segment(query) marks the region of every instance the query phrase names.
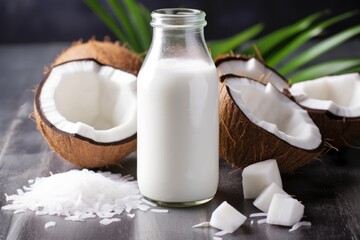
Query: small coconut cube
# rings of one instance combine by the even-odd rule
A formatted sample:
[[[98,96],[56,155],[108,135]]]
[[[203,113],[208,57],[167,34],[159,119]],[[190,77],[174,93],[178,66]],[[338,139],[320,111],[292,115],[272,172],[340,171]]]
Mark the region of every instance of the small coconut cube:
[[[297,200],[289,196],[290,195],[275,194],[271,202],[268,213],[266,221],[269,224],[281,225],[286,226],[292,226],[300,221],[303,216],[304,212],[304,206]]]
[[[274,182],[282,189],[282,182],[277,162],[275,159],[266,160],[266,161],[259,162],[248,166],[243,170],[242,175],[242,179],[244,198],[247,199],[253,199],[257,197],[267,186]]]
[[[275,183],[271,183],[268,187],[265,188],[255,200],[253,203],[253,205],[257,207],[259,209],[264,212],[268,212],[274,194],[277,194],[288,195],[284,190]]]
[[[248,218],[242,214],[229,204],[225,201],[220,205],[220,206],[216,208],[212,214],[210,221],[211,226],[227,232],[232,233],[238,229],[245,221]]]

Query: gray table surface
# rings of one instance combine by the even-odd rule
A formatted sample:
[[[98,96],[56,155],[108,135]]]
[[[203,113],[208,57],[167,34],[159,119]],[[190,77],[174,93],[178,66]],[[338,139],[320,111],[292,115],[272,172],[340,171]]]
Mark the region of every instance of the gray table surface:
[[[49,65],[58,53],[68,45],[65,43],[35,45],[0,45],[0,206],[6,205],[4,193],[13,194],[17,189],[27,184],[27,180],[49,175],[50,171],[57,174],[77,167],[68,163],[52,152],[37,130],[34,121],[29,117],[33,110],[33,90],[42,78],[42,70],[45,65]],[[11,211],[0,210],[0,239],[163,239],[212,239],[216,230],[211,228],[191,229],[192,225],[209,220],[212,212],[219,204],[225,200],[247,216],[259,211],[252,205],[252,201],[243,199],[241,181],[241,173],[221,159],[220,164],[220,184],[215,198],[210,202],[201,206],[183,209],[170,209],[168,215],[137,211],[134,220],[122,215],[122,221],[105,226],[99,224],[99,219],[92,219],[85,222],[70,222],[56,216],[36,216],[31,212],[13,215]],[[305,227],[289,233],[288,228],[264,224],[260,225],[247,220],[243,226],[234,233],[226,235],[224,239],[360,239],[360,150],[344,149],[341,154],[326,155],[322,159],[300,169],[294,173],[282,176],[285,190],[296,197],[304,203],[306,218],[314,224],[311,228]],[[323,58],[335,56],[359,56],[359,41],[352,41]],[[111,172],[136,175],[136,155],[132,154],[122,162],[123,168],[117,167],[110,168]],[[54,220],[57,224],[54,228],[44,229],[44,223]]]

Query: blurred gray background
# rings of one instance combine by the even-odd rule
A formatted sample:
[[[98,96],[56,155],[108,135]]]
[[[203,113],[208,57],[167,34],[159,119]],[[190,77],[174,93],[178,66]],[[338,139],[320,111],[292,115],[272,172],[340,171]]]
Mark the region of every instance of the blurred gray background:
[[[108,35],[115,39],[111,33],[107,28],[92,12],[82,0],[0,0],[0,43],[48,42],[71,41],[81,38],[87,39],[93,35],[101,39],[103,36]],[[166,7],[182,7],[197,8],[206,11],[208,24],[206,28],[206,37],[208,40],[221,38],[229,36],[255,23],[262,22],[266,24],[266,28],[263,34],[283,26],[294,22],[305,16],[320,10],[331,9],[333,15],[347,11],[356,9],[360,9],[360,0],[303,0],[299,1],[279,0],[250,0],[246,1],[236,0],[209,1],[203,0],[138,0],[151,10]],[[360,17],[358,16],[335,25],[326,33],[330,34],[346,27],[360,22]],[[101,1],[106,5],[106,0]]]

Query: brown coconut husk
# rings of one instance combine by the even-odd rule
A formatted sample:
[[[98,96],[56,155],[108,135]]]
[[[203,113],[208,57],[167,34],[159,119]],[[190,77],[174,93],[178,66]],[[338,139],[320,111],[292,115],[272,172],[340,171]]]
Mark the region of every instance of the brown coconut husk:
[[[278,163],[281,172],[292,172],[296,169],[309,163],[321,155],[323,147],[321,143],[315,150],[306,150],[293,146],[269,132],[263,129],[252,122],[246,116],[236,104],[231,96],[229,88],[226,85],[226,77],[225,81],[220,84],[220,156],[224,159],[240,168],[243,168],[253,163],[269,159],[276,159]]]
[[[325,140],[325,146],[328,150],[333,149],[338,150],[342,147],[345,146],[353,148],[360,148],[360,117],[354,118],[340,117],[333,114],[327,111],[313,109],[302,107],[307,110],[310,116],[314,122],[319,128],[321,133]]]
[[[132,152],[136,150],[136,133],[126,139],[119,140],[118,142],[106,143],[98,143],[78,135],[71,134],[61,131],[51,124],[44,116],[42,112],[39,100],[39,96],[43,85],[47,78],[51,70],[49,70],[36,90],[34,105],[34,114],[38,129],[53,150],[66,160],[78,166],[89,168],[102,167],[112,165],[117,163],[123,158]],[[58,56],[52,65],[52,68],[67,62],[77,60],[86,60],[93,59],[100,64],[114,67],[130,73],[137,74],[142,64],[142,58],[119,44],[108,41],[101,42],[92,39],[85,43],[80,41],[75,43],[68,49]]]
[[[116,164],[123,158],[136,150],[136,135],[121,142],[110,145],[102,145],[83,139],[79,136],[63,132],[58,130],[48,122],[43,120],[39,112],[38,108],[35,103],[34,110],[34,116],[37,124],[37,128],[41,133],[53,151],[54,151],[66,160],[78,166],[88,168],[94,168],[108,166]]]
[[[112,42],[107,38],[103,41],[98,41],[94,39],[90,39],[88,42],[84,42],[81,40],[75,42],[67,49],[60,54],[54,61],[51,65],[51,68],[59,64],[66,62],[75,60],[88,59],[94,59],[98,62],[104,65],[108,65],[137,75],[141,67],[143,60],[139,55],[131,51],[125,47],[120,44],[120,42]]]

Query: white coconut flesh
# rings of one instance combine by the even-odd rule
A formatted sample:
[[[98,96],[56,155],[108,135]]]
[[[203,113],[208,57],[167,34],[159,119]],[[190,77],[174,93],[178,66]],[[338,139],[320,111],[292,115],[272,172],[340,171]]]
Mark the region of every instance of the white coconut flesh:
[[[229,56],[229,60],[225,60],[217,66],[219,76],[223,76],[229,74],[237,75],[238,76],[245,77],[258,80],[261,82],[271,82],[277,89],[281,90],[288,88],[288,85],[286,80],[282,78],[275,72],[256,59],[254,58],[246,59],[236,58],[232,59]]]
[[[76,61],[66,63],[53,68],[42,86],[39,98],[41,111],[46,120],[58,129],[69,134],[75,134],[100,143],[108,143],[120,141],[133,136],[136,132],[136,76],[115,68],[108,66],[104,66],[90,60]]]
[[[335,76],[328,76],[308,81],[297,83],[290,88],[290,92],[298,103],[303,106],[312,109],[326,110],[337,116],[346,117],[360,117],[360,77],[359,73],[350,73],[352,74],[347,74]]]
[[[293,146],[307,150],[312,150],[317,148],[321,143],[321,135],[318,129],[309,116],[307,112],[280,92],[269,82],[266,86],[261,83],[245,78],[231,77],[226,80],[226,84],[229,89],[229,91],[236,104],[249,120],[258,126],[271,133]]]

